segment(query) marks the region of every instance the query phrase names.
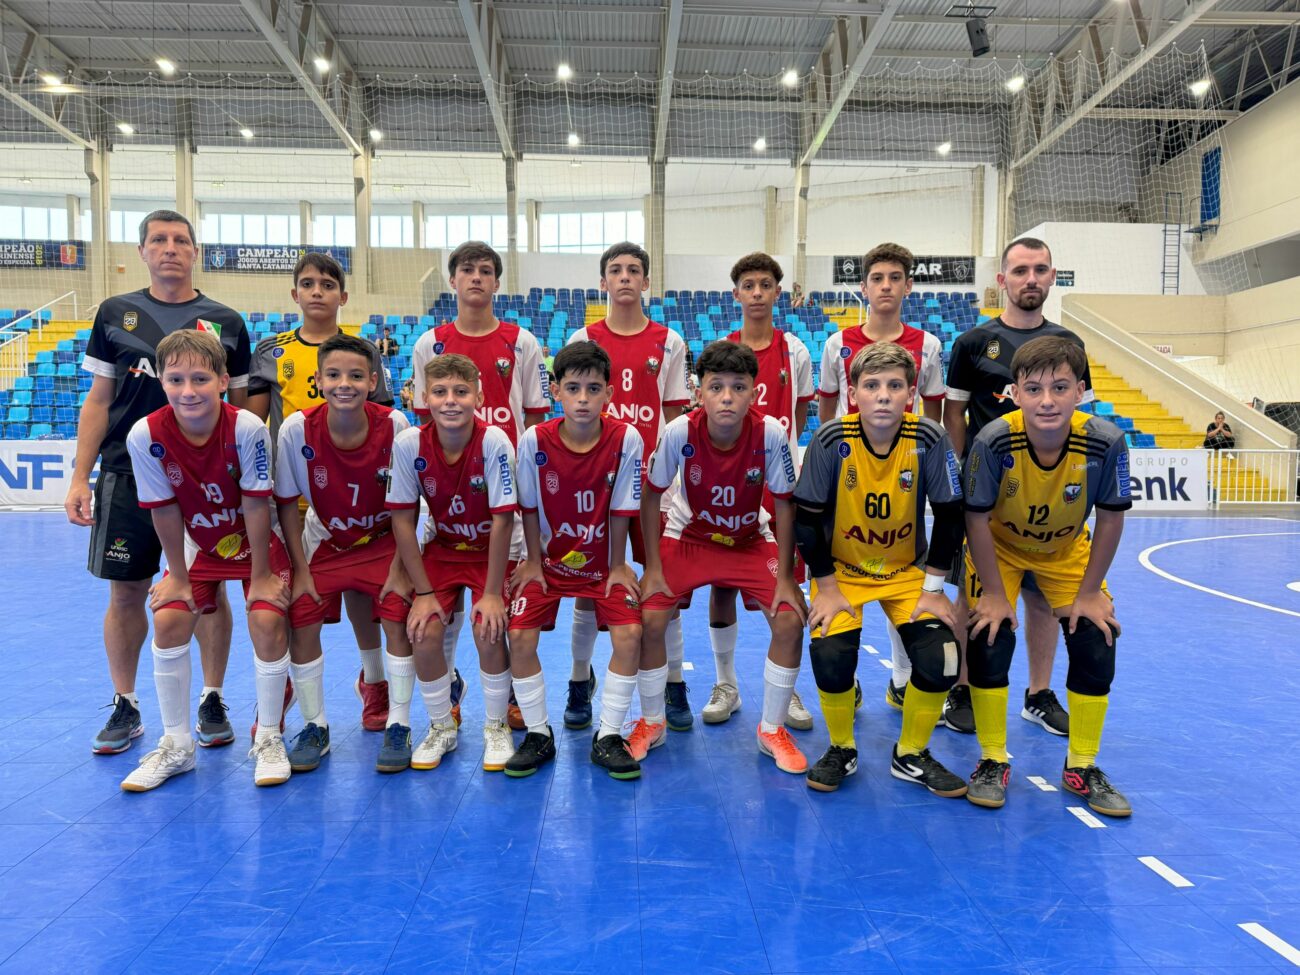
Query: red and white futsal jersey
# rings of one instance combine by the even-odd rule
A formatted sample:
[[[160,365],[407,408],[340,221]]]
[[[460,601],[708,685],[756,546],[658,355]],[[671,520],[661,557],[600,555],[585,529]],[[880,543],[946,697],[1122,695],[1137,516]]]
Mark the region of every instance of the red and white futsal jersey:
[[[791,450],[797,455],[798,433],[797,415],[815,396],[812,380],[811,356],[805,344],[792,334],[775,327],[769,346],[762,350],[754,350],[759,363],[759,371],[755,383],[754,407],[759,413],[776,419],[786,431]],[[728,340],[742,345],[742,331],[736,331],[727,336]]]
[[[417,340],[412,352],[413,374],[416,388],[415,407],[417,413],[426,419],[424,366],[436,356],[449,353],[463,354],[475,362],[479,370],[484,403],[476,412],[479,419],[506,432],[512,446],[516,444],[523,432],[525,414],[547,414],[550,410],[548,374],[536,338],[513,322],[502,320],[492,332],[477,336],[463,334],[452,321],[429,330]]]
[[[851,386],[849,371],[853,359],[860,350],[874,343],[866,335],[864,326],[856,326],[838,332],[828,337],[823,350],[819,394],[825,398],[837,397],[836,417],[858,412],[848,404],[847,390]],[[942,346],[939,340],[931,334],[904,324],[902,335],[893,341],[902,346],[912,354],[917,366],[916,392],[922,399],[932,401],[943,400],[945,393],[942,362]],[[912,409],[914,403],[908,403],[908,410]]]

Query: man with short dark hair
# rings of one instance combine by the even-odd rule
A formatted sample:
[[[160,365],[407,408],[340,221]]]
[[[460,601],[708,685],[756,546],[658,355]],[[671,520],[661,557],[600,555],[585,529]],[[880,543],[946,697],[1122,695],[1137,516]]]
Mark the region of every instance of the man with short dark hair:
[[[110,581],[110,602],[104,618],[104,641],[114,688],[113,713],[91,745],[96,754],[115,754],[126,750],[144,732],[134,688],[141,649],[150,627],[144,604],[153,578],[160,566],[161,548],[148,511],[141,508],[125,439],[135,422],[168,404],[155,365],[155,348],[165,336],[190,327],[215,334],[226,349],[230,403],[241,407],[246,402],[250,352],[248,332],[241,315],[194,289],[193,272],[198,253],[192,222],[174,210],[155,210],[140,225],[139,255],[149,271],[150,285],[143,290],[104,299],[96,314],[82,367],[95,378],[80,412],[75,467],[64,507],[71,523],[92,528],[88,568],[93,575]],[[229,651],[232,624],[229,603],[220,594],[216,613],[203,617],[197,628],[205,682],[199,709],[198,742],[207,747],[230,744],[234,738],[220,693]],[[92,494],[89,475],[99,457],[100,473]]]

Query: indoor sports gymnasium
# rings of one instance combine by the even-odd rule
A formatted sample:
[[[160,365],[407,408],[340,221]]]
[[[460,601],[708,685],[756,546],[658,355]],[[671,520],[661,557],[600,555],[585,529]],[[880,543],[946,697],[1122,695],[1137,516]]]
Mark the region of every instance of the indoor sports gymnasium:
[[[0,521],[5,692],[0,710],[0,973],[464,973],[636,975],[839,973],[1239,973],[1300,970],[1300,731],[1300,4],[1280,0],[0,0]]]

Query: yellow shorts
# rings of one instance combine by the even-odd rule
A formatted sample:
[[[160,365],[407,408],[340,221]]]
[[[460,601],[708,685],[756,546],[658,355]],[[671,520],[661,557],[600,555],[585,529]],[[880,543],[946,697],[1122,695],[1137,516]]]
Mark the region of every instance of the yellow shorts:
[[[1054,611],[1069,607],[1075,601],[1090,558],[1090,541],[1086,535],[1080,537],[1073,545],[1049,557],[1039,553],[1028,553],[995,543],[995,551],[1006,598],[1015,607],[1026,573],[1032,574],[1035,582],[1049,605]],[[966,577],[965,592],[969,602],[972,606],[984,591],[967,547],[965,554]],[[1101,590],[1110,595],[1104,580]]]
[[[837,573],[836,581],[841,592],[856,612],[857,616],[841,612],[819,635],[827,637],[862,628],[861,614],[866,605],[877,601],[887,617],[896,628],[908,622],[922,592],[922,586],[926,573],[918,567],[909,566],[887,580],[847,579]],[[811,584],[811,594],[815,599],[818,584],[813,580]],[[919,619],[932,618],[931,614],[925,613]]]

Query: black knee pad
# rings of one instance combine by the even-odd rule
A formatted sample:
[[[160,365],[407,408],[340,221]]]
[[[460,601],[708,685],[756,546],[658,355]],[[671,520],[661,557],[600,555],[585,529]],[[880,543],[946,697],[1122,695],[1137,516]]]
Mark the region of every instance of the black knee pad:
[[[827,693],[839,693],[853,689],[860,642],[860,628],[828,637],[814,637],[810,644],[810,656],[813,672],[818,689]]]
[[[956,637],[947,625],[935,619],[905,623],[898,627],[899,634],[912,666],[911,683],[923,692],[946,692],[956,683],[960,665],[960,649]]]
[[[1015,635],[1009,622],[1004,622],[990,642],[987,626],[980,630],[979,634],[968,636],[966,653],[969,679],[971,686],[986,689],[1009,687],[1009,670],[1015,647]]]
[[[1112,636],[1112,644],[1108,646],[1103,631],[1089,620],[1080,617],[1073,634],[1069,633],[1068,620],[1062,621],[1069,661],[1066,685],[1069,690],[1079,694],[1101,696],[1108,694],[1114,677],[1115,667],[1116,637]]]

